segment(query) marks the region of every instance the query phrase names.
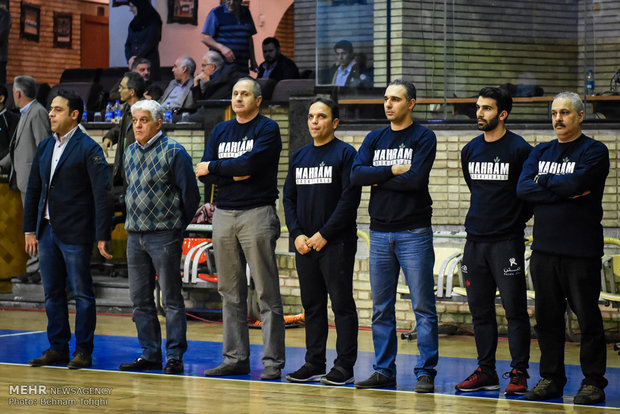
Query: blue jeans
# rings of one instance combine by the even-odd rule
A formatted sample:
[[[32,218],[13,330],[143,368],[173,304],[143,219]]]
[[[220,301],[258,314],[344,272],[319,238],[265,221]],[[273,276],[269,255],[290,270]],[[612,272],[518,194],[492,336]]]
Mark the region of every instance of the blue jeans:
[[[400,269],[402,269],[409,287],[417,328],[417,341],[419,354],[414,371],[416,377],[423,375],[435,376],[438,359],[438,321],[435,304],[433,268],[434,260],[432,229],[428,227],[399,232],[384,232],[370,231],[370,279],[373,302],[372,330],[376,361],[374,370],[391,378],[396,378],[396,367],[397,343],[395,310],[396,292]]]
[[[65,244],[58,238],[49,224],[42,223],[39,242],[39,250],[40,270],[45,296],[45,307],[48,320],[47,333],[51,349],[64,353],[68,353],[71,334],[69,322],[66,289],[68,288],[73,291],[76,307],[75,335],[76,339],[76,348],[89,354],[92,353],[94,334],[96,322],[96,306],[90,266],[93,248],[93,244],[77,245]]]
[[[161,331],[154,299],[154,289],[158,282],[162,293],[162,304],[166,314],[166,355],[168,359],[173,358],[181,360],[183,355],[187,348],[186,333],[186,320],[184,300],[182,294],[182,281],[180,273],[180,265],[183,237],[181,229],[149,232],[128,232],[127,252],[128,272],[130,296],[134,307],[133,318],[136,326],[143,357],[149,361],[162,362],[161,337]]]

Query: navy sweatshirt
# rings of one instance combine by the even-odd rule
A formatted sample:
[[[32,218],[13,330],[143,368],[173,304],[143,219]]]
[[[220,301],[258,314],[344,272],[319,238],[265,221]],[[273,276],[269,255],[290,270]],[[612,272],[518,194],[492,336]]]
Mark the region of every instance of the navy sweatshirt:
[[[218,184],[218,189],[216,199],[216,204],[218,208],[234,210],[245,210],[267,205],[274,205],[278,196],[277,181],[278,162],[282,145],[279,127],[276,122],[260,114],[255,118],[247,123],[241,124],[235,119],[217,124],[213,129],[203,155],[202,161],[210,161],[208,175],[200,177],[201,181],[207,184]],[[246,176],[251,175],[249,179],[238,181],[233,180],[234,176]]]
[[[518,196],[534,204],[533,250],[554,255],[589,258],[600,258],[603,253],[603,231],[601,223],[603,214],[602,203],[603,192],[610,165],[608,149],[604,144],[582,134],[577,140],[563,144],[557,140],[537,145],[532,151],[523,168],[517,187]],[[587,192],[591,193],[581,197],[570,198]]]
[[[290,162],[288,175],[285,182],[283,203],[285,212],[286,223],[293,240],[303,234],[310,237],[318,231],[328,242],[339,240],[356,240],[356,217],[361,195],[361,187],[350,185],[350,170],[356,151],[352,146],[336,138],[323,146],[306,145],[295,152]]]
[[[351,175],[351,183],[358,186],[372,185],[369,207],[371,221],[370,230],[385,232],[395,232],[431,226],[432,202],[428,189],[429,175],[436,155],[436,137],[433,131],[415,123],[401,131],[394,131],[389,127],[372,131],[365,138],[354,160]],[[398,164],[411,164],[410,171],[396,176],[391,173],[391,166]]]
[[[490,242],[523,238],[526,221],[531,217],[531,210],[524,201],[518,198],[516,194],[516,187],[524,163],[533,147],[521,137],[510,131],[506,131],[505,135],[497,141],[491,142],[486,142],[483,133],[465,145],[461,152],[461,161],[464,178],[471,192],[470,207],[465,220],[465,226],[468,240]]]

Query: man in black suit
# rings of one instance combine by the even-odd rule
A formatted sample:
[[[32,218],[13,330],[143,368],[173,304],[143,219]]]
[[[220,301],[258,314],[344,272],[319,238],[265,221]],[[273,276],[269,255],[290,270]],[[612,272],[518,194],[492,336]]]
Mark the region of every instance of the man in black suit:
[[[212,51],[208,51],[203,57],[201,65],[201,71],[198,75],[194,77],[193,85],[191,89],[194,101],[212,99],[230,99],[233,87],[238,80],[248,75],[238,71],[236,65],[226,65],[223,58],[218,52]]]
[[[11,136],[13,136],[19,120],[19,115],[6,109],[6,102],[8,95],[8,91],[4,84],[0,84],[0,159],[3,159],[9,152]]]
[[[94,239],[101,255],[108,259],[112,257],[107,251],[106,245],[110,237],[111,224],[110,185],[108,165],[100,146],[77,127],[82,116],[83,100],[73,92],[60,90],[52,102],[49,114],[53,135],[43,140],[37,149],[29,176],[24,209],[23,228],[25,235],[26,251],[33,256],[39,253],[41,274],[45,295],[45,307],[48,320],[47,331],[50,348],[44,352],[43,356],[29,361],[30,366],[55,365],[66,365],[71,369],[91,367],[96,314],[96,307],[90,265]],[[75,326],[76,348],[73,359],[69,360],[69,341],[71,337],[66,292],[67,287],[71,288],[75,297],[76,317]]]
[[[284,79],[298,79],[300,76],[298,68],[292,60],[281,53],[280,44],[277,38],[273,37],[267,37],[262,41],[263,56],[265,60],[259,67],[258,72],[258,78],[268,78],[277,81]]]

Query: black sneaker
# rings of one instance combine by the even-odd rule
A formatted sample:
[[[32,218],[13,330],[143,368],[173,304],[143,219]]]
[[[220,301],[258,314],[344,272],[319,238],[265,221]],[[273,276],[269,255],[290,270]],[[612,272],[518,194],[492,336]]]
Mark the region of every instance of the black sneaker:
[[[605,395],[604,390],[593,385],[589,385],[582,382],[581,386],[578,392],[574,398],[574,404],[583,405],[589,405],[601,403],[605,401]]]
[[[354,377],[352,372],[340,367],[334,366],[329,373],[320,379],[320,382],[327,385],[331,385],[340,386],[350,384],[354,382]]]
[[[529,400],[536,401],[553,399],[563,397],[563,387],[561,387],[555,382],[549,379],[541,378],[535,386],[524,394],[524,399]]]
[[[416,385],[414,389],[414,392],[419,393],[433,393],[434,391],[434,380],[431,376],[427,375],[422,375],[420,376],[419,376],[417,380],[418,380]]]
[[[396,380],[378,372],[374,372],[368,379],[361,381],[355,383],[355,388],[361,389],[376,388],[381,388],[396,387]]]
[[[290,373],[286,375],[286,379],[291,382],[300,382],[298,383],[307,382],[316,382],[320,380],[325,374],[325,369],[318,369],[306,362],[304,365],[294,372]]]

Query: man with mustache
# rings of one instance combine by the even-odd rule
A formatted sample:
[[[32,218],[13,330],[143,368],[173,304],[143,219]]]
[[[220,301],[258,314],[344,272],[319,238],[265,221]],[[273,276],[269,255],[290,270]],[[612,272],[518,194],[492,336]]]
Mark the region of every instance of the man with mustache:
[[[478,356],[478,368],[466,379],[455,386],[458,391],[498,390],[500,386],[495,364],[495,356],[497,345],[497,326],[495,306],[495,291],[499,290],[508,323],[508,340],[512,358],[510,371],[505,376],[511,378],[505,390],[506,395],[523,394],[527,389],[527,385],[530,342],[530,326],[527,308],[524,257],[524,235],[525,223],[531,216],[531,210],[516,196],[516,185],[524,163],[532,148],[522,137],[506,129],[505,122],[512,108],[512,99],[506,90],[494,87],[486,87],[480,90],[476,105],[477,125],[483,133],[472,140],[462,149],[461,156],[463,175],[471,193],[470,206],[465,223],[467,238],[464,251],[462,271],[466,281],[467,298],[472,318]]]
[[[565,312],[567,303],[578,318],[581,334],[580,364],[585,377],[574,400],[574,404],[596,404],[605,401],[604,389],[609,381],[604,377],[606,368],[606,344],[601,314],[598,305],[600,285],[601,257],[603,253],[602,202],[604,188],[610,165],[608,148],[603,144],[583,134],[580,127],[584,117],[584,105],[577,93],[563,92],[555,96],[551,109],[552,123],[558,139],[536,146],[525,163],[517,187],[518,197],[534,204],[534,220],[531,269],[536,297],[535,307],[536,331],[541,352],[540,365],[540,382],[523,396],[528,400],[545,400],[562,397],[566,378],[564,363],[565,329]]]

